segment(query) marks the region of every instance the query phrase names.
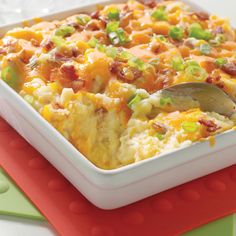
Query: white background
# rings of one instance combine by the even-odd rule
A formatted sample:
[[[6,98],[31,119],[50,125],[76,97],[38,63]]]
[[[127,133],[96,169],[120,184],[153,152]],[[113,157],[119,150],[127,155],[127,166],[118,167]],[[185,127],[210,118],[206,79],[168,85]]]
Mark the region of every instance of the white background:
[[[0,0],[0,24],[2,24],[19,21],[23,19],[37,16],[55,11],[62,10],[67,8],[71,8],[74,6],[78,6],[84,0]],[[3,236],[55,236],[56,234],[50,228],[47,223],[36,222],[14,218],[10,217],[0,216],[0,235]],[[216,14],[224,17],[228,17],[231,19],[232,25],[236,26],[236,0],[192,0],[204,8]],[[87,2],[92,2],[95,0],[87,0]]]

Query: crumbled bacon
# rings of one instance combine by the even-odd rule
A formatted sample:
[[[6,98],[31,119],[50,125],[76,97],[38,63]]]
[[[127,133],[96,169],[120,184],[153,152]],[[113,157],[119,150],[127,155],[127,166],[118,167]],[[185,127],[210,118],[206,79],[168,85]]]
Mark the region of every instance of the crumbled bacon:
[[[213,76],[209,76],[206,78],[206,82],[210,84],[214,84],[220,88],[222,88],[220,89],[224,88],[224,83],[225,82],[221,81],[221,76],[219,75],[214,77]]]
[[[76,49],[78,48],[72,48],[72,55],[73,57],[77,57],[79,54],[78,50]]]
[[[213,77],[209,76],[206,78],[206,82],[210,84],[212,84],[214,80]]]
[[[76,80],[78,77],[75,66],[74,65],[64,64],[60,67],[60,71],[65,78],[72,80]]]
[[[209,14],[208,14],[205,12],[195,12],[194,15],[195,15],[199,18],[197,19],[204,21],[209,20]]]
[[[98,116],[101,117],[106,113],[107,113],[107,111],[104,107],[100,107],[102,108],[99,108],[95,111]]]
[[[98,11],[96,11],[92,13],[91,14],[91,18],[94,19],[99,19],[99,15],[100,11],[96,10]]]
[[[154,41],[150,43],[150,50],[154,53],[158,53],[160,51],[160,47],[161,47],[160,43]]]
[[[124,16],[123,14],[120,20],[120,25],[123,29],[124,27],[125,29],[126,25],[127,27],[130,21],[133,17],[133,12],[127,12],[127,14],[126,12]]]
[[[47,51],[51,51],[49,50],[53,49],[54,45],[53,42],[49,39],[45,42],[43,42],[42,47]]]
[[[154,122],[152,125],[152,126],[155,130],[156,131],[161,134],[166,134],[167,130],[166,126],[163,124],[158,122]]]
[[[213,30],[213,34],[217,35],[218,34],[224,34],[225,33],[224,29],[220,26],[218,26]]]
[[[2,54],[6,54],[7,51],[5,51],[7,50],[1,47],[0,48],[0,56]]]
[[[229,63],[228,63],[222,66],[222,70],[226,73],[232,76],[236,76],[236,63],[232,62],[231,62]]]
[[[212,120],[206,120],[202,118],[197,121],[202,125],[206,127],[208,132],[214,132],[219,129],[221,128],[215,124]]]
[[[154,0],[140,0],[140,2],[146,6],[151,7],[149,8],[154,8],[156,5],[156,1]]]

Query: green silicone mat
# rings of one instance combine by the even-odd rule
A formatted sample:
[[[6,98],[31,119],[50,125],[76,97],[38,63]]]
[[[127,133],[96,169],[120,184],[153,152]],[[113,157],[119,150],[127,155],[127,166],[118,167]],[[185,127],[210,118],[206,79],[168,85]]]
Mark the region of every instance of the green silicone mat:
[[[44,218],[40,213],[28,199],[15,185],[12,181],[2,169],[0,167],[0,214],[21,217],[31,219],[40,220],[44,220]]]
[[[45,220],[44,217],[40,213],[28,199],[19,189],[2,169],[0,167],[0,214],[20,217],[37,220]],[[226,217],[210,223],[199,228],[193,230],[184,234],[183,236],[236,236],[236,224],[235,215],[231,215]]]

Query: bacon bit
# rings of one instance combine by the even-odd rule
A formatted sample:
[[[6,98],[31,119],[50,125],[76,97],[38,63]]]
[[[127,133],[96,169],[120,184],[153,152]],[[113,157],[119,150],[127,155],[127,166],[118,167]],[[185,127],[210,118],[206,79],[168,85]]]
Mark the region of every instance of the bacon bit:
[[[155,130],[156,131],[161,134],[166,134],[167,130],[166,126],[163,124],[158,122],[154,122],[153,124],[152,122],[152,126]]]
[[[128,26],[128,25],[130,21],[133,17],[133,12],[129,12],[127,13],[121,17],[120,24],[121,27],[124,28],[127,26]]]
[[[50,39],[48,40],[42,44],[42,47],[47,51],[51,51],[49,50],[53,49],[54,45],[52,41]]]
[[[220,26],[218,26],[213,30],[213,34],[217,35],[218,34],[224,34],[225,33],[224,29]]]
[[[154,41],[150,43],[150,50],[154,53],[158,53],[160,51],[160,47],[161,47],[160,43]]]
[[[226,86],[225,85],[224,82],[220,82],[215,85],[222,89]]]
[[[199,18],[197,19],[204,21],[209,20],[209,14],[208,14],[205,12],[197,12],[193,14],[195,15]]]
[[[78,48],[72,48],[72,55],[73,57],[77,57],[79,54],[78,50],[76,49]]]
[[[76,93],[85,87],[85,80],[79,79],[72,81],[72,85],[71,86],[74,92],[75,93]]]
[[[149,8],[154,8],[156,5],[156,1],[154,0],[140,0],[140,2],[146,6],[151,7]]]
[[[76,80],[78,77],[76,70],[74,65],[70,65],[64,64],[60,67],[60,71],[65,78],[72,80]]]
[[[232,76],[236,76],[236,63],[232,62],[230,63],[228,63],[222,66],[222,70],[226,73]]]
[[[220,127],[216,125],[213,121],[209,120],[206,120],[201,118],[201,119],[198,120],[199,123],[204,126],[207,127],[207,131],[210,132],[214,132],[219,129],[220,129]]]
[[[121,65],[121,63],[117,61],[115,61],[111,64],[110,71],[111,73],[116,74],[118,71],[118,69]]]
[[[100,117],[101,117],[108,112],[104,107],[102,107],[97,109],[96,108],[95,113]]]
[[[206,78],[206,82],[210,84],[212,84],[214,79],[212,78],[214,77],[209,76]]]
[[[99,12],[98,10],[92,13],[91,14],[91,18],[94,19],[99,19],[100,10]]]
[[[221,80],[221,76],[219,75],[215,77],[211,76],[208,76],[206,80],[206,82],[210,84],[214,84],[220,88],[223,89],[224,87],[224,82],[223,81],[219,81]]]

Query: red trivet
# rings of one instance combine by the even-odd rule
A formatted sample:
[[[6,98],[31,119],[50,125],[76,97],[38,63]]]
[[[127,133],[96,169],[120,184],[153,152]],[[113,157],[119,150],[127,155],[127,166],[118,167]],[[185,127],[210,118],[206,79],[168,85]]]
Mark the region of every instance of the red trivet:
[[[60,235],[65,236],[168,236],[179,235],[184,232],[229,214],[236,212],[236,165],[162,193],[139,202],[116,210],[107,211],[99,209],[91,204],[51,165],[35,150],[25,141],[4,121],[0,118],[0,163],[2,166],[51,223]]]

